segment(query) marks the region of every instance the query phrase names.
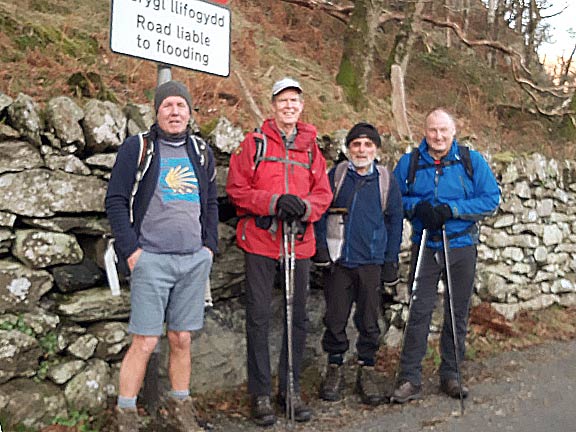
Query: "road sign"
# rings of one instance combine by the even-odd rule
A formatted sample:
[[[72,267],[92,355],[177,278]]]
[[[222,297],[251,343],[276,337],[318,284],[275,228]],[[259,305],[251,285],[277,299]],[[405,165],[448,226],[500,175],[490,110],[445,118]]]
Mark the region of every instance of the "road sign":
[[[113,52],[226,77],[230,74],[230,37],[231,17],[230,10],[219,4],[225,4],[227,0],[215,0],[211,2],[200,0],[112,0],[110,46]]]

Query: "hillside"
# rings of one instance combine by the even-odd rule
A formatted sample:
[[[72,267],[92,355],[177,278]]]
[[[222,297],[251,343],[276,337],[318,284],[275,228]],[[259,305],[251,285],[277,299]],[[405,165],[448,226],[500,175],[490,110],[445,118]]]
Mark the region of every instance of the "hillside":
[[[256,125],[239,80],[239,76],[262,111],[267,112],[270,88],[273,82],[284,75],[290,75],[300,80],[305,88],[306,104],[304,119],[316,124],[321,134],[329,134],[362,119],[375,123],[383,134],[393,133],[390,106],[390,87],[382,66],[399,24],[386,24],[378,51],[377,70],[372,76],[370,100],[361,112],[356,112],[343,101],[343,92],[334,83],[342,50],[343,24],[320,11],[313,11],[278,1],[256,0],[229,0],[232,13],[232,56],[230,77],[223,78],[173,67],[173,77],[188,84],[196,104],[196,120],[207,128],[221,115],[247,130]],[[26,0],[16,3],[12,0],[0,0],[0,91],[14,97],[22,91],[41,103],[54,96],[65,94],[79,99],[93,97],[112,100],[121,103],[128,101],[143,103],[150,101],[156,84],[156,67],[154,63],[112,53],[108,47],[110,0]],[[526,114],[497,109],[498,104],[522,104],[523,96],[508,71],[497,72],[483,64],[480,53],[456,45],[451,49],[440,48],[427,52],[424,46],[417,46],[406,77],[409,121],[415,137],[419,137],[424,113],[434,106],[443,105],[457,114],[459,135],[473,137],[476,147],[498,151],[504,149],[519,152],[538,151],[551,155],[570,157],[573,150],[557,143],[554,137],[555,125],[549,121]]]

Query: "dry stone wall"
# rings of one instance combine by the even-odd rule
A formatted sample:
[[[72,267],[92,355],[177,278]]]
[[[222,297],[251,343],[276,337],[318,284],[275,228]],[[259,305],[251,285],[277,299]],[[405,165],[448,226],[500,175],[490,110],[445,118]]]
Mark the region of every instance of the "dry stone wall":
[[[116,395],[119,363],[129,343],[127,320],[129,313],[129,291],[124,286],[120,297],[111,297],[102,269],[103,235],[110,233],[103,206],[106,187],[117,149],[126,137],[148,128],[154,118],[149,105],[130,105],[123,107],[93,99],[81,106],[67,96],[56,97],[41,107],[23,93],[14,99],[0,92],[0,415],[30,427],[46,426],[55,416],[65,416],[70,408],[97,413]],[[519,311],[543,309],[553,304],[570,305],[576,304],[576,222],[573,215],[576,196],[576,164],[572,161],[555,161],[536,155],[505,162],[491,161],[502,187],[503,203],[497,215],[482,224],[475,303],[485,302],[511,320]],[[216,259],[211,278],[215,308],[207,313],[205,329],[194,335],[192,392],[201,392],[238,384],[245,380],[244,313],[241,300],[243,280],[243,256],[234,244],[234,230],[231,224],[219,224],[221,256]],[[218,191],[223,199],[229,154],[242,138],[242,131],[222,118],[210,136],[218,159]],[[321,291],[312,288],[310,302],[310,334],[306,355],[306,366],[320,368],[323,303]],[[403,282],[390,296],[394,300],[383,313],[384,343],[397,345],[406,312],[406,286]],[[282,326],[282,296],[278,289],[273,303],[272,358],[277,358]],[[341,145],[342,130],[323,139],[324,151],[332,156]],[[406,275],[409,226],[405,229],[401,273]],[[161,374],[165,377],[166,347],[163,348]],[[319,273],[314,271],[313,288],[321,285]],[[396,151],[390,158],[397,159],[400,154]]]

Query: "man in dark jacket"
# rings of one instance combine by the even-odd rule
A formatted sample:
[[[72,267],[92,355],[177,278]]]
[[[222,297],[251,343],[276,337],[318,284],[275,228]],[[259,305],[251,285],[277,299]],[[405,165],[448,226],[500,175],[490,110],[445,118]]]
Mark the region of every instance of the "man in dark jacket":
[[[412,223],[412,259],[410,280],[414,279],[415,266],[424,228],[429,232],[418,275],[417,292],[412,293],[410,317],[406,325],[403,348],[400,361],[400,371],[396,388],[391,398],[393,402],[402,403],[421,397],[421,363],[426,353],[430,322],[437,296],[437,287],[441,277],[444,282],[444,317],[440,343],[441,361],[439,370],[441,391],[455,398],[468,396],[467,386],[460,387],[450,312],[442,231],[445,230],[448,240],[452,300],[459,360],[464,358],[468,316],[470,299],[473,291],[477,257],[478,229],[476,223],[485,217],[494,214],[499,205],[500,193],[496,180],[489,166],[480,153],[470,150],[469,157],[465,157],[466,149],[460,147],[455,139],[456,127],[452,116],[443,108],[436,108],[426,116],[425,136],[419,147],[417,164],[411,163],[413,155],[408,153],[400,159],[394,171],[402,192],[404,214]]]
[[[134,197],[135,181],[143,147],[138,136],[129,137],[120,148],[112,172],[105,201],[107,213],[120,257],[126,260],[131,273],[131,309],[129,331],[132,335],[132,342],[123,360],[120,372],[118,403],[116,408],[117,430],[122,431],[138,431],[138,420],[136,398],[143,381],[148,361],[166,325],[170,351],[169,374],[172,388],[166,404],[168,415],[167,423],[173,430],[184,431],[201,430],[196,422],[189,387],[191,369],[190,332],[202,328],[204,316],[204,295],[214,254],[217,250],[217,230],[218,216],[215,163],[211,150],[202,153],[199,148],[207,144],[190,134],[191,100],[188,90],[181,82],[168,81],[157,88],[154,101],[157,121],[151,128],[146,138],[147,148],[154,150],[150,164],[137,186],[137,191]]]
[[[376,405],[383,401],[383,396],[377,384],[375,367],[375,355],[379,347],[380,329],[378,325],[379,304],[379,290],[382,279],[390,284],[398,280],[398,259],[402,234],[403,217],[401,195],[396,180],[385,167],[376,164],[375,157],[382,143],[376,127],[366,123],[358,123],[349,132],[346,138],[349,160],[342,162],[330,171],[329,177],[334,195],[332,206],[316,225],[318,248],[314,260],[318,265],[334,263],[325,273],[324,293],[326,302],[324,322],[326,327],[322,340],[323,350],[329,354],[326,374],[320,390],[320,398],[330,401],[339,400],[343,379],[344,354],[348,351],[349,345],[346,329],[353,302],[356,306],[353,320],[359,333],[356,345],[359,366],[357,376],[356,389],[365,404]]]
[[[300,397],[299,375],[305,345],[308,321],[306,307],[311,256],[315,254],[315,240],[312,223],[318,220],[329,205],[332,196],[326,173],[326,163],[316,143],[316,128],[299,120],[304,104],[300,83],[290,78],[284,78],[273,85],[271,106],[274,118],[265,120],[260,133],[249,133],[231,157],[226,190],[240,217],[237,228],[237,244],[245,253],[246,285],[246,315],[248,390],[251,396],[252,418],[256,424],[267,427],[277,421],[269,398],[272,389],[268,339],[271,317],[271,303],[275,278],[279,262],[292,251],[285,251],[283,243],[284,227],[295,224],[301,228],[295,243],[295,275],[294,279],[292,333],[293,373],[295,396],[292,400],[295,420],[302,422],[310,420],[311,411]],[[279,383],[278,399],[281,407],[285,407],[285,397],[287,389],[287,337],[284,333],[278,371]]]

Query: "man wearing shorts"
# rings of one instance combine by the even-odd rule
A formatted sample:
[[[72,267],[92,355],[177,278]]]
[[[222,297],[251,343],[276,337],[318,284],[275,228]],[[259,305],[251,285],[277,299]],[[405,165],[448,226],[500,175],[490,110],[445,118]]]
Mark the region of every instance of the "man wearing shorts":
[[[136,399],[143,382],[148,361],[166,325],[170,354],[168,370],[172,389],[166,400],[167,422],[172,431],[201,431],[196,421],[189,388],[191,371],[190,332],[202,329],[204,317],[204,295],[214,254],[217,250],[217,227],[218,219],[215,160],[211,151],[201,139],[192,135],[189,126],[191,114],[191,98],[185,86],[178,81],[168,81],[157,88],[154,101],[157,121],[144,138],[148,148],[152,144],[154,152],[148,168],[137,185],[137,193],[132,198],[140,157],[141,144],[138,136],[129,137],[119,149],[108,187],[106,199],[106,210],[115,239],[118,255],[126,260],[131,273],[131,308],[129,331],[132,335],[132,342],[123,360],[120,371],[118,403],[116,409],[116,430],[121,431],[138,431],[138,416],[136,408]],[[208,149],[203,154],[199,148]]]

